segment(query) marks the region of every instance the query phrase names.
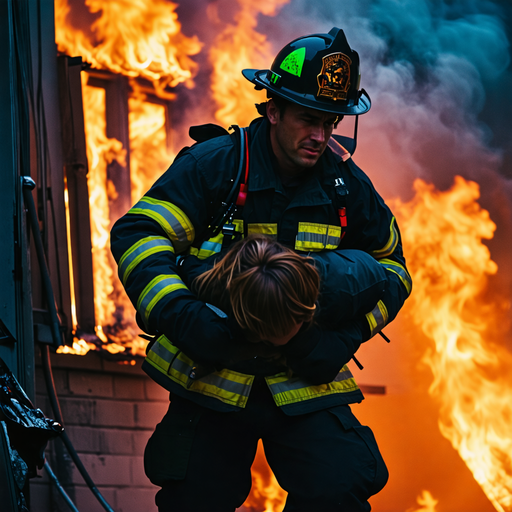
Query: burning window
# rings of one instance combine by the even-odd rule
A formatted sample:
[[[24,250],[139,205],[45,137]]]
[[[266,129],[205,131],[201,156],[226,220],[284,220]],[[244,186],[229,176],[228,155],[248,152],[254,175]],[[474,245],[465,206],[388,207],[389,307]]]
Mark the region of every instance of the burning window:
[[[127,355],[143,355],[145,343],[139,340],[132,307],[116,275],[116,267],[109,250],[109,235],[112,225],[150,186],[172,161],[170,103],[176,98],[171,88],[184,81],[191,85],[196,66],[189,56],[199,52],[200,46],[196,38],[187,38],[181,34],[174,4],[162,1],[151,2],[131,8],[115,3],[87,2],[88,12],[82,2],[68,3],[64,0],[57,0],[55,4],[56,35],[59,51],[70,56],[81,56],[84,64],[73,69],[71,59],[63,54],[61,58],[61,88],[75,98],[75,105],[69,107],[71,114],[63,120],[64,132],[70,130],[76,138],[77,124],[72,122],[80,108],[76,100],[77,76],[81,75],[81,85],[84,119],[86,158],[82,147],[81,162],[81,178],[68,166],[68,186],[73,187],[68,202],[69,249],[73,267],[70,277],[72,286],[72,326],[74,337],[74,348],[64,347],[60,351],[80,353],[99,348]],[[82,21],[75,26],[78,11]],[[75,140],[63,144],[77,146]],[[85,256],[89,251],[92,255],[92,262]],[[77,179],[79,183],[79,192],[75,192]],[[69,160],[77,160],[74,153]]]
[[[172,141],[176,134],[172,121],[173,104],[177,96],[173,89],[181,83],[185,89],[193,88],[198,66],[191,57],[202,49],[198,38],[183,35],[176,14],[177,5],[163,0],[131,5],[115,1],[106,3],[93,0],[55,0],[56,40],[61,57],[61,86],[64,97],[74,97],[74,106],[63,120],[64,132],[70,131],[76,139],[78,110],[77,75],[81,75],[81,85],[86,141],[80,155],[81,175],[69,171],[68,205],[71,272],[73,347],[62,347],[60,351],[82,353],[99,348],[128,356],[144,354],[144,342],[139,339],[133,309],[117,278],[116,267],[109,250],[109,232],[114,222],[134,204],[169,165],[174,157]],[[188,109],[188,118],[194,118],[193,109],[201,112],[201,123],[213,119],[225,126],[234,123],[247,124],[254,115],[245,106],[264,100],[264,93],[254,91],[252,87],[241,87],[241,68],[260,64],[264,66],[271,58],[271,49],[264,36],[255,31],[257,13],[272,15],[288,0],[278,0],[259,6],[241,2],[233,24],[226,24],[205,55],[211,65],[211,87],[202,95],[203,103]],[[221,23],[214,3],[207,11],[213,22]],[[238,57],[225,50],[234,47],[239,48]],[[68,159],[72,169],[77,157],[74,153]],[[75,147],[76,141],[64,140],[64,145]],[[92,262],[85,254],[92,249]],[[76,59],[82,57],[82,66]],[[77,179],[79,192],[75,192]]]

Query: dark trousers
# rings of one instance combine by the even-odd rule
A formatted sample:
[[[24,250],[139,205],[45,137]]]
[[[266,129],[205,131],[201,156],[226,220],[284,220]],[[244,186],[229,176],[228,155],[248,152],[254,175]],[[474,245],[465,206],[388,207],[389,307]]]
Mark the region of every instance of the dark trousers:
[[[251,465],[255,457],[258,441],[262,439],[266,458],[280,485],[288,494],[285,512],[329,512],[333,511],[356,512],[371,511],[368,498],[381,490],[387,482],[388,474],[371,429],[361,425],[346,405],[297,416],[287,416],[274,403],[265,383],[258,381],[251,392],[247,407],[239,412],[222,413],[203,408],[188,400],[172,395],[169,410],[148,442],[145,453],[145,470],[151,481],[163,488],[156,495],[156,503],[160,512],[232,512],[243,504],[251,490]]]

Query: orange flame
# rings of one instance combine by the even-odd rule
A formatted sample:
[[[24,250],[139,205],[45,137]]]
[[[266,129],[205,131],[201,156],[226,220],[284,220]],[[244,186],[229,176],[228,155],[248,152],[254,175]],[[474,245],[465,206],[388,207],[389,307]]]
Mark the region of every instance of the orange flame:
[[[168,167],[174,156],[168,148],[166,124],[166,111],[163,105],[148,102],[146,95],[139,91],[134,83],[135,93],[129,99],[129,126],[130,148],[131,192],[133,202],[139,199]]]
[[[266,460],[261,442],[260,440],[258,447],[256,456],[252,466],[252,488],[251,493],[243,505],[243,507],[237,510],[247,512],[276,512],[282,510],[286,501],[287,494],[279,485]]]
[[[151,81],[157,92],[164,94],[165,86],[173,87],[183,82],[189,87],[193,86],[192,78],[198,66],[188,57],[198,53],[202,47],[197,37],[189,38],[183,35],[175,11],[177,4],[162,0],[111,0],[107,2],[100,0],[84,0],[90,12],[97,15],[90,29],[93,34],[87,34],[81,29],[73,26],[69,17],[70,7],[67,0],[55,0],[55,12],[56,40],[59,51],[72,56],[79,55],[97,69],[104,69],[131,77],[141,77]]]
[[[510,373],[512,354],[491,338],[495,325],[503,325],[495,306],[486,304],[482,298],[489,276],[497,272],[497,265],[491,260],[488,248],[482,243],[482,239],[491,239],[496,227],[485,210],[481,209],[477,203],[480,187],[457,176],[451,191],[439,192],[419,179],[415,183],[416,196],[409,204],[399,204],[396,208],[401,217],[401,225],[414,282],[414,290],[408,305],[414,322],[433,343],[422,359],[431,367],[434,379],[429,391],[440,403],[439,426],[442,434],[452,443],[495,508],[501,512],[512,511],[512,434],[510,423],[512,416],[512,380]],[[508,305],[498,305],[504,309]]]
[[[97,346],[83,339],[79,339],[75,338],[71,347],[65,345],[58,348],[56,353],[62,354],[85,355],[91,350],[95,350]]]
[[[290,0],[268,0],[264,1],[254,0],[239,0],[240,10],[235,17],[236,25],[230,25],[217,37],[209,54],[209,59],[213,67],[211,88],[213,97],[219,107],[215,115],[218,122],[225,127],[234,123],[246,126],[255,116],[255,111],[249,106],[266,100],[263,92],[254,90],[253,86],[242,76],[241,70],[245,68],[268,68],[274,57],[271,47],[265,36],[255,30],[257,23],[257,15],[261,13],[268,16],[274,16],[282,5],[286,4]],[[209,13],[211,19],[215,20],[217,16],[212,3]]]
[[[196,66],[189,57],[199,51],[201,46],[196,38],[188,38],[181,34],[175,11],[177,4],[161,0],[127,2],[123,0],[104,2],[85,0],[85,6],[97,17],[88,32],[72,25],[68,0],[55,0],[56,40],[59,50],[70,55],[80,55],[94,67],[150,80],[154,87],[153,94],[169,99],[175,97],[164,88],[183,82],[190,87]],[[99,346],[113,353],[125,352],[128,346],[131,354],[144,355],[146,342],[138,337],[139,330],[134,321],[133,309],[115,274],[115,265],[109,252],[109,233],[111,221],[108,202],[117,195],[114,184],[107,180],[107,165],[115,160],[125,167],[125,152],[120,141],[106,137],[105,102],[105,89],[87,86],[87,75],[83,73],[83,99],[89,168],[88,179],[91,219],[91,238],[93,255],[94,297],[97,339],[87,345],[90,350]],[[139,198],[166,168],[172,157],[167,147],[165,126],[166,116],[163,106],[147,102],[134,80],[131,80],[132,96],[129,100],[130,155],[133,197]],[[85,347],[76,345],[74,353],[84,353]],[[64,350],[69,353],[72,349],[68,347]]]
[[[423,490],[421,494],[417,499],[417,503],[422,507],[420,508],[408,509],[407,512],[436,512],[435,508],[438,503],[438,500],[434,499],[429,491]]]
[[[116,306],[111,296],[114,290],[112,282],[114,274],[109,249],[109,237],[110,225],[107,186],[107,165],[115,159],[124,167],[126,152],[123,148],[121,142],[116,139],[106,137],[105,102],[105,90],[101,88],[91,87],[86,84],[87,76],[84,72],[82,76],[83,84],[84,118],[87,142],[87,150],[89,165],[88,180],[91,227],[94,285],[94,299],[96,326],[103,326],[107,324],[116,310]],[[97,336],[105,342],[108,341],[103,333],[97,329]]]

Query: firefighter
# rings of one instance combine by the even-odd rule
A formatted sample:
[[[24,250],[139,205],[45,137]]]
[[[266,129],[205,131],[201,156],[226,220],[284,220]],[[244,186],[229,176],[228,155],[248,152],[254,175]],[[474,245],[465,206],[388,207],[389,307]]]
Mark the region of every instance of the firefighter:
[[[267,459],[281,487],[288,493],[285,511],[370,511],[369,497],[381,490],[387,481],[387,470],[371,430],[357,421],[349,406],[364,399],[346,364],[362,344],[382,329],[397,314],[411,290],[396,220],[368,178],[331,134],[344,115],[358,116],[368,112],[372,103],[367,93],[359,87],[359,55],[349,47],[343,31],[335,27],[327,34],[315,34],[294,40],[280,51],[269,70],[244,69],[241,73],[259,89],[266,89],[268,101],[257,108],[260,115],[237,138],[232,135],[214,137],[183,152],[147,193],[113,227],[111,241],[121,279],[144,330],[156,336],[142,367],[153,379],[170,391],[170,407],[145,448],[145,471],[152,482],[161,487],[155,499],[160,511],[233,511],[244,502],[251,488],[251,465],[261,438]],[[385,291],[373,309],[337,324],[314,324],[297,332],[278,349],[293,377],[269,357],[277,348],[248,341],[225,312],[198,299],[179,276],[176,259],[188,253],[205,260],[252,232],[267,235],[301,254],[348,249],[361,250],[373,257],[385,271]],[[252,372],[237,371],[236,363],[242,356]],[[215,372],[198,376],[197,367],[215,368]],[[228,199],[236,188],[235,200]]]

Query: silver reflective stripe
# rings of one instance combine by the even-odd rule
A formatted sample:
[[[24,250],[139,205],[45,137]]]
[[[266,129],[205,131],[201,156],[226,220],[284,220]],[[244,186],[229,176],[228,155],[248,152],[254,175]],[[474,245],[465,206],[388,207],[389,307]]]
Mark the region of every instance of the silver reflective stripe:
[[[137,305],[137,309],[147,323],[151,311],[160,298],[177,289],[187,289],[182,280],[176,275],[170,275],[159,276],[150,282],[139,298]]]
[[[250,385],[245,385],[222,377],[216,373],[212,373],[205,376],[200,379],[201,382],[207,384],[214,386],[230,393],[243,396],[248,398],[251,387]]]
[[[153,344],[151,348],[151,352],[155,353],[157,355],[165,361],[170,364],[175,355],[176,354],[170,351],[165,347],[157,341]]]
[[[412,279],[408,273],[400,264],[388,259],[377,260],[384,268],[397,274],[409,293],[411,292],[412,286]]]
[[[338,382],[343,381],[348,379],[353,378],[353,374],[351,372],[348,368],[349,367],[344,367],[346,368],[339,372],[334,380],[336,382]]]
[[[373,316],[373,317],[375,321],[376,325],[372,330],[372,335],[379,331],[385,326],[387,321],[378,305],[369,313]]]
[[[130,274],[140,261],[141,261],[152,254],[164,251],[169,251],[174,253],[174,249],[172,244],[168,239],[161,237],[147,237],[140,241],[125,253],[119,264],[119,274],[124,286]]]
[[[236,398],[235,403],[243,402],[249,395],[251,384],[245,384],[241,382],[236,382],[237,374],[227,369],[222,370],[221,373],[217,372],[209,374],[197,380],[193,380],[189,379],[190,374],[195,366],[180,358],[183,357],[189,360],[185,355],[179,353],[179,350],[166,340],[169,345],[176,349],[175,353],[158,341],[152,346],[148,356],[151,360],[152,355],[156,355],[166,362],[171,365],[167,371],[168,375],[174,374],[174,378],[184,387],[196,392],[207,391],[207,395],[226,401],[227,397],[231,403],[234,400],[224,393],[238,395],[244,398]],[[180,373],[180,377],[175,375]],[[233,378],[230,378],[230,373]]]
[[[213,242],[209,241],[204,241],[206,242],[203,242],[200,248],[200,250],[210,251],[211,252],[216,253],[220,252],[222,248],[222,244],[220,243]]]
[[[187,216],[180,208],[168,202],[158,200],[148,196],[144,196],[141,200],[128,211],[129,214],[138,214],[147,216],[157,222],[165,232],[168,237],[173,243],[177,253],[181,253],[189,247],[193,240],[195,235],[194,228]]]
[[[164,223],[162,226],[171,239],[177,238],[177,241],[184,242],[188,241],[187,235],[185,230],[177,218],[166,208],[162,205],[158,204],[151,204],[141,200],[132,208],[154,212],[164,219],[172,229],[171,232]]]
[[[393,217],[390,226],[390,236],[386,244],[382,249],[376,250],[371,252],[371,255],[376,259],[380,259],[390,255],[394,252],[398,243],[399,238],[397,229],[395,223],[395,217]]]
[[[322,244],[325,246],[331,245],[338,246],[341,237],[331,236],[326,233],[324,234],[305,232],[298,232],[296,239],[301,242],[318,243]]]
[[[306,388],[315,387],[310,384],[306,381],[296,377],[292,377],[282,382],[280,382],[269,384],[269,387],[273,395]],[[353,378],[353,376],[349,370],[343,370],[338,373],[336,377],[332,382],[339,382]]]

